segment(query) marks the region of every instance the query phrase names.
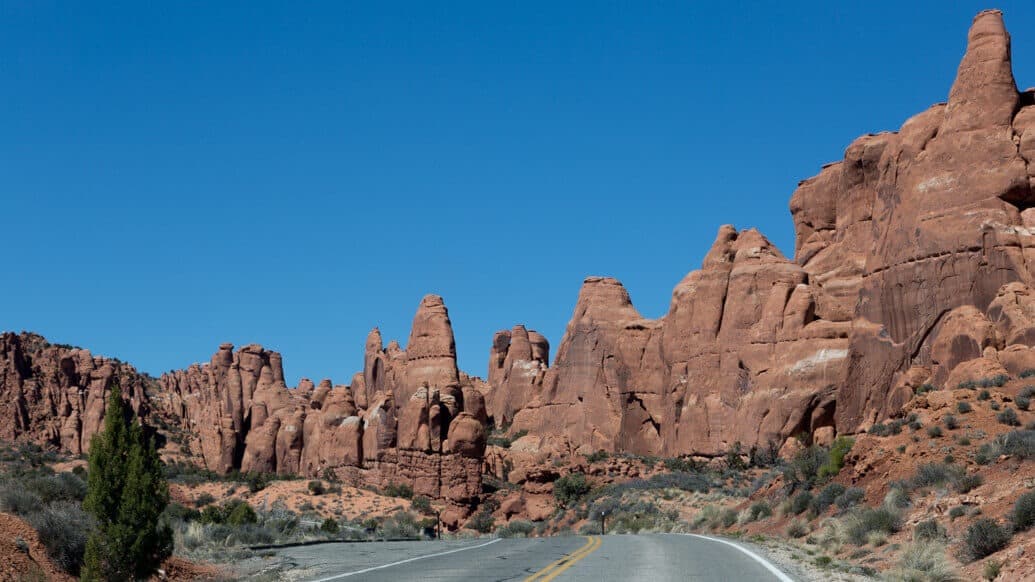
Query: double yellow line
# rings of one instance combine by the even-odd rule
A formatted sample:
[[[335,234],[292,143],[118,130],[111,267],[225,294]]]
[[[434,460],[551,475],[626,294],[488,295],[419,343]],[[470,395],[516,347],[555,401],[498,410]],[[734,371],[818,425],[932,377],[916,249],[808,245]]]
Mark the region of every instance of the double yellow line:
[[[553,562],[540,571],[525,579],[525,582],[550,582],[566,570],[599,548],[602,543],[600,538],[595,536],[588,536],[587,543],[574,553],[565,556]]]

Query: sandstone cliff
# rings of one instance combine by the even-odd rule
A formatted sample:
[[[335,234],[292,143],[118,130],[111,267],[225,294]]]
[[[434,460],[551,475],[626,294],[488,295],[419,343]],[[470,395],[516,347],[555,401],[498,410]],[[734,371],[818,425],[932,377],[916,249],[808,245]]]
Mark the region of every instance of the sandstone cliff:
[[[1035,168],[1028,165],[1035,152],[1035,93],[1017,91],[1012,74],[1009,36],[998,11],[985,11],[975,18],[949,99],[908,120],[899,131],[860,137],[847,148],[843,160],[823,167],[819,175],[801,183],[789,203],[796,230],[795,260],[788,260],[757,231],[722,227],[702,266],[676,285],[668,314],[655,321],[640,317],[618,280],[594,277],[586,280],[552,367],[526,375],[524,359],[507,360],[506,342],[496,338],[490,356],[491,402],[513,403],[493,409],[506,423],[513,413],[513,430],[526,430],[561,448],[620,450],[656,454],[719,454],[737,442],[747,445],[783,442],[798,433],[829,439],[836,432],[854,432],[897,412],[922,382],[947,383],[957,364],[983,357],[985,371],[1030,359],[1028,256],[1033,256],[1035,217]]]
[[[147,416],[149,411],[146,387],[154,382],[130,366],[113,359],[93,356],[89,350],[68,346],[51,344],[38,334],[24,333],[0,333],[0,412],[4,420],[0,425],[0,440],[23,440],[56,447],[75,454],[87,452],[92,437],[102,426],[108,390],[115,379],[119,380],[123,394],[138,415]]]
[[[355,484],[382,486],[392,483],[412,485],[415,493],[445,500],[453,506],[443,519],[452,524],[467,514],[481,492],[480,468],[486,440],[486,412],[482,394],[470,385],[463,385],[457,368],[453,332],[446,307],[440,296],[428,295],[419,304],[406,351],[393,341],[385,349],[378,329],[372,331],[367,340],[363,372],[355,374],[350,386],[304,380],[293,390],[285,386],[280,355],[253,344],[236,350],[224,343],[208,363],[165,374],[158,380],[161,387],[155,406],[193,436],[190,447],[205,466],[216,471],[267,472],[308,476],[333,476]]]
[[[923,383],[948,388],[975,378],[1035,369],[1035,287],[1026,261],[1035,251],[1035,91],[1018,92],[1012,75],[1010,41],[999,11],[986,11],[976,16],[948,101],[911,118],[898,131],[863,136],[848,146],[841,161],[824,166],[818,175],[800,183],[789,204],[796,231],[794,259],[787,258],[759,232],[722,226],[701,267],[676,284],[666,316],[653,320],[642,317],[617,279],[587,277],[551,366],[549,344],[543,336],[520,325],[497,333],[491,343],[487,383],[459,371],[451,322],[442,298],[430,295],[420,302],[405,349],[373,329],[367,338],[362,368],[347,385],[304,380],[293,390],[286,385],[280,355],[257,345],[221,345],[209,362],[151,379],[125,364],[28,334],[0,334],[0,438],[39,442],[81,454],[102,422],[105,395],[116,377],[135,410],[149,422],[157,416],[187,433],[194,459],[210,469],[337,477],[361,484],[409,483],[417,493],[449,501],[454,524],[470,510],[480,493],[487,423],[529,433],[519,447],[530,454],[617,450],[656,455],[719,455],[735,445],[782,445],[797,434],[822,442],[898,413]],[[547,483],[550,472],[539,466],[540,482]],[[492,455],[486,466],[505,465]]]

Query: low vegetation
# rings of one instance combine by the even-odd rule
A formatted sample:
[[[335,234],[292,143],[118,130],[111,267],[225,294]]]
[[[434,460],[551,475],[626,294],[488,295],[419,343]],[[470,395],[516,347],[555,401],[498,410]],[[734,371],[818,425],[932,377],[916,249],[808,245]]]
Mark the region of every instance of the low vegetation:
[[[585,495],[589,493],[591,488],[584,474],[580,473],[573,473],[557,479],[554,483],[554,496],[560,506],[565,508],[570,507],[582,499]]]
[[[1006,547],[1011,537],[1011,533],[1008,528],[1002,526],[992,519],[988,518],[982,518],[977,520],[968,527],[964,536],[961,558],[967,561],[974,561],[991,555]]]

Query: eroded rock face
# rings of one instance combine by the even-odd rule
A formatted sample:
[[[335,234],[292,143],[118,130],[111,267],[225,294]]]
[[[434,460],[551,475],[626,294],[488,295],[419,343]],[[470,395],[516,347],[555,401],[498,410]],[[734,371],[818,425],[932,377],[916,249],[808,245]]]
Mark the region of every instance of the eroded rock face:
[[[533,394],[539,395],[515,416],[513,428],[551,439],[566,439],[584,452],[600,449],[671,455],[684,453],[717,454],[737,442],[747,445],[779,441],[787,434],[833,425],[833,393],[844,377],[848,324],[817,318],[815,300],[803,269],[787,259],[757,231],[738,232],[728,226],[721,228],[701,270],[691,273],[675,287],[669,313],[658,321],[641,318],[625,290],[614,278],[587,278],[554,362]]]
[[[1011,71],[1010,40],[998,10],[977,15],[948,101],[908,120],[899,131],[863,136],[848,146],[842,161],[824,166],[818,175],[801,183],[789,203],[796,230],[795,261],[786,260],[759,232],[722,227],[702,266],[676,285],[668,314],[657,320],[642,319],[617,280],[587,278],[552,367],[517,389],[507,360],[515,332],[498,332],[490,354],[490,408],[504,419],[516,402],[513,430],[527,430],[547,441],[562,440],[586,452],[600,448],[653,454],[718,453],[739,441],[744,445],[779,443],[799,431],[829,439],[833,432],[854,432],[899,411],[919,382],[946,383],[960,365],[984,357],[988,362],[967,374],[1001,368],[995,355],[1000,352],[1013,368],[1028,360],[1025,351],[1035,340],[1035,305],[1028,292],[1035,220],[1035,166],[1028,168],[1035,151],[1035,107],[1032,93],[1018,93]]]
[[[163,398],[161,410],[194,436],[190,445],[207,468],[218,471],[272,472],[318,478],[332,473],[353,483],[383,486],[392,483],[409,483],[416,493],[449,501],[459,519],[466,516],[480,493],[480,464],[486,441],[486,409],[483,396],[457,370],[453,335],[446,308],[440,297],[428,295],[420,303],[406,351],[393,341],[385,349],[379,330],[373,330],[367,339],[363,371],[354,375],[352,386],[333,386],[329,379],[316,384],[305,378],[295,390],[285,386],[280,355],[253,344],[234,351],[231,344],[223,344],[209,363],[164,375],[159,381]]]
[[[150,411],[146,389],[154,381],[127,364],[108,358],[93,356],[89,350],[51,344],[39,335],[24,332],[20,334],[0,333],[0,412],[5,420],[0,423],[0,439],[29,441],[42,445],[54,446],[75,454],[88,452],[92,437],[102,427],[107,398],[113,382],[118,381],[123,396],[139,416],[146,417]]]
[[[304,380],[294,390],[285,385],[280,355],[257,345],[222,345],[209,361],[151,380],[126,365],[28,334],[0,336],[0,410],[9,421],[0,425],[0,438],[30,440],[81,453],[102,422],[105,395],[115,377],[140,416],[159,415],[192,436],[188,447],[201,464],[215,471],[265,471],[323,477],[328,471],[361,484],[409,483],[416,493],[450,501],[447,519],[458,523],[479,497],[482,468],[525,485],[520,503],[530,507],[549,497],[549,459],[602,449],[657,455],[719,455],[734,445],[776,445],[788,453],[800,444],[789,436],[805,434],[822,443],[899,412],[923,384],[947,386],[985,376],[1035,369],[1035,295],[1028,260],[1035,252],[1035,92],[1018,92],[1011,72],[1010,40],[998,11],[978,14],[948,99],[907,120],[898,131],[862,136],[850,144],[841,159],[800,184],[789,201],[796,234],[794,260],[788,259],[759,232],[722,226],[702,265],[674,286],[668,313],[654,320],[641,317],[620,281],[604,277],[586,278],[552,365],[547,339],[521,325],[496,333],[490,352],[488,383],[459,372],[449,313],[441,297],[429,294],[420,302],[406,348],[372,330],[366,341],[362,368],[347,386]],[[529,433],[516,441],[508,454],[528,457],[510,470],[503,452],[486,453],[486,422]]]
[[[511,329],[497,332],[493,338],[488,371],[488,383],[497,389],[490,391],[486,402],[488,413],[498,426],[509,426],[513,421],[514,415],[536,397],[549,363],[549,344],[545,337],[534,331],[530,331],[520,324]]]

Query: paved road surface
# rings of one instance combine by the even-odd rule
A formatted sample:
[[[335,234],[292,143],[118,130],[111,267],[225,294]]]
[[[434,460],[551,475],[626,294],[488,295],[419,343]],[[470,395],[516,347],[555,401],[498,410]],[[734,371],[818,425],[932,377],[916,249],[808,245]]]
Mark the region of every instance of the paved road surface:
[[[684,535],[652,534],[644,535],[577,536],[544,538],[423,542],[393,542],[362,544],[331,544],[282,549],[275,558],[289,568],[291,578],[308,582],[357,581],[445,581],[449,580],[492,581],[563,582],[582,580],[594,582],[640,580],[663,582],[673,580],[704,582],[733,581],[788,582],[792,580],[762,559],[743,551],[729,542]]]

